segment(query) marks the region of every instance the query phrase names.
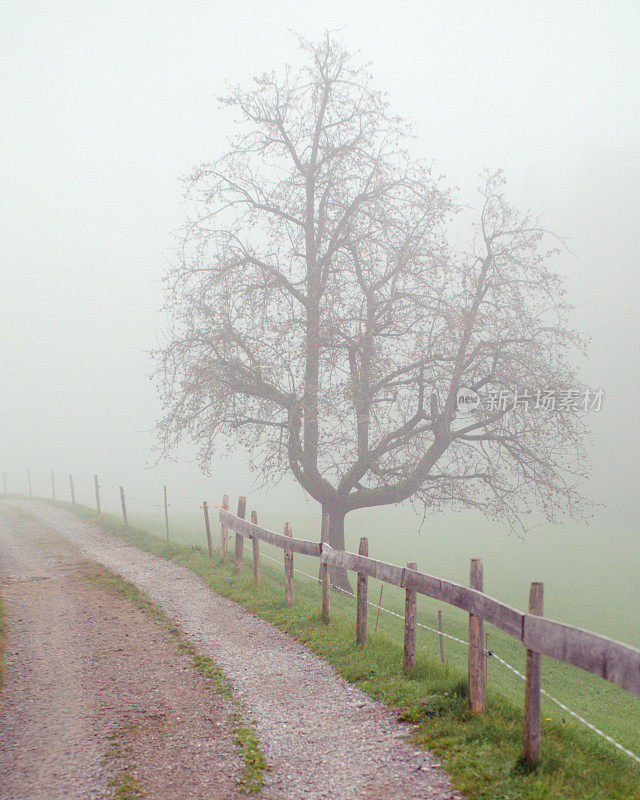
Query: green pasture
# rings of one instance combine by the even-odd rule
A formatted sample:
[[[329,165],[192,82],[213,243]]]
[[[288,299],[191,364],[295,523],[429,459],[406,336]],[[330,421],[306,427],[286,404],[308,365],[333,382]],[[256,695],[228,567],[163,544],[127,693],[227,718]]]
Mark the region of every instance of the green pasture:
[[[357,553],[360,536],[368,536],[370,556],[402,565],[415,560],[421,570],[464,584],[468,582],[469,562],[472,557],[483,558],[485,592],[515,607],[527,610],[529,582],[541,580],[545,585],[545,615],[640,647],[640,536],[631,530],[606,531],[595,526],[562,525],[540,527],[519,538],[493,523],[462,514],[443,516],[424,521],[406,510],[376,509],[352,514],[347,520],[347,549]],[[574,667],[544,658],[543,689],[632,751],[640,753],[640,701],[612,684]],[[468,619],[464,612],[420,596],[418,622],[436,630],[438,609],[443,612],[444,632],[466,640]],[[282,532],[285,520],[292,522],[294,537],[318,539],[318,518],[311,510],[288,515],[258,510],[260,525]],[[191,514],[170,512],[170,537],[172,542],[206,546],[206,534],[201,510]],[[488,659],[488,684],[515,704],[522,705],[524,682],[495,659]],[[526,658],[521,644],[487,624],[488,648],[523,673]],[[445,643],[446,664],[463,674],[466,667],[466,647],[447,639]],[[585,728],[550,700],[543,698],[543,716],[571,728]],[[403,620],[381,611],[378,628],[395,641],[402,642]],[[434,632],[419,628],[418,646],[427,657],[439,660],[439,638]],[[384,585],[381,606],[402,615],[404,598],[401,588]],[[161,515],[133,514],[132,521],[157,535],[164,536],[164,519]],[[282,571],[282,551],[261,543],[264,564]],[[295,555],[294,567],[313,576],[318,574],[318,560]],[[210,509],[213,544],[218,548],[220,533],[216,508]],[[381,583],[369,580],[369,602],[378,605]],[[377,612],[371,605],[369,625],[375,628]],[[245,547],[248,572],[251,546]],[[233,533],[228,546],[233,553]],[[247,517],[252,506],[248,500]]]
[[[207,559],[203,526],[198,513],[191,518],[172,516],[171,543],[163,542],[164,524],[162,518],[131,518],[130,531],[124,531],[118,516],[103,514],[99,524],[139,546],[193,570],[218,593],[228,596],[300,639],[332,664],[348,680],[397,709],[400,717],[415,724],[414,741],[433,750],[442,760],[458,788],[473,800],[605,800],[612,798],[640,800],[640,766],[546,700],[543,705],[543,745],[540,766],[531,774],[520,763],[523,682],[494,660],[489,659],[488,710],[484,716],[470,714],[466,700],[466,648],[448,639],[445,667],[439,663],[438,637],[428,630],[420,631],[416,673],[409,678],[402,675],[402,620],[382,611],[376,634],[376,607],[369,607],[369,643],[365,650],[354,646],[354,599],[332,593],[332,622],[325,626],[320,617],[320,593],[317,581],[296,574],[294,608],[283,606],[282,553],[261,543],[263,584],[258,588],[253,587],[249,547],[245,547],[245,564],[241,575],[234,575],[231,565],[219,563],[219,526],[213,522],[214,559]],[[630,749],[640,750],[638,727],[640,701],[592,675],[544,659],[544,687]],[[524,656],[521,645],[489,626],[489,647],[519,669],[523,669]],[[465,638],[466,618],[445,607],[445,632]],[[435,628],[438,605],[420,597],[420,622]],[[382,605],[400,613],[402,609],[402,592],[385,586]],[[317,562],[296,557],[295,567],[313,575],[317,570]],[[379,582],[371,580],[369,597],[375,605],[379,596]],[[259,522],[277,529],[279,517],[263,515]],[[80,506],[75,512],[95,522],[96,513]],[[306,535],[298,519],[294,533]],[[382,555],[371,545],[372,555]]]

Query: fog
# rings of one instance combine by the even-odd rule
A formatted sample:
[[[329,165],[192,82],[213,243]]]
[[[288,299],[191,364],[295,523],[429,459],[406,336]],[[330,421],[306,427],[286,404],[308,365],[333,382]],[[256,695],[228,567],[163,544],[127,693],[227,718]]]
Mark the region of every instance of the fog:
[[[2,129],[2,272],[0,284],[0,471],[6,471],[10,490],[26,491],[26,470],[30,469],[35,493],[48,493],[52,468],[56,472],[60,496],[67,496],[66,475],[74,473],[80,500],[91,500],[93,473],[100,474],[107,504],[115,504],[117,484],[124,483],[132,495],[158,501],[165,482],[177,503],[193,505],[203,498],[251,490],[243,454],[212,465],[210,477],[202,476],[186,448],[175,463],[155,463],[153,427],[160,412],[148,352],[162,339],[161,278],[171,256],[174,232],[185,222],[180,177],[223,152],[235,118],[216,103],[227,83],[247,85],[253,76],[301,60],[292,30],[315,39],[326,29],[341,29],[345,44],[371,62],[378,86],[388,91],[394,111],[416,122],[416,147],[469,203],[475,200],[478,175],[485,167],[505,169],[510,199],[521,208],[543,213],[546,226],[567,238],[570,250],[557,257],[554,267],[568,277],[568,299],[577,306],[573,324],[591,337],[590,354],[581,367],[585,384],[606,389],[603,411],[591,415],[593,468],[587,494],[605,506],[597,511],[602,520],[638,526],[640,428],[636,408],[640,392],[638,309],[639,299],[640,221],[640,9],[636,3],[555,3],[315,2],[303,3],[130,2],[34,3],[4,2],[0,10]],[[269,504],[302,502],[302,493],[292,484],[283,484],[268,494]]]

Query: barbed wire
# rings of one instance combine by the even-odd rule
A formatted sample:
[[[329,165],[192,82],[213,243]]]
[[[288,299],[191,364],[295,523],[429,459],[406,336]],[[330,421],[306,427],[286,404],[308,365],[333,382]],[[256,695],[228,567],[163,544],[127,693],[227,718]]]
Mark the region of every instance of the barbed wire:
[[[541,694],[589,729],[626,755],[640,764],[640,757],[635,753],[617,741],[545,690],[541,688]],[[416,621],[418,627],[468,647],[470,642]],[[526,682],[526,676],[492,650],[486,650],[486,655],[494,659],[522,680]],[[399,619],[404,620],[404,616],[379,604],[367,600],[367,605],[371,606]],[[355,594],[331,583],[332,588],[351,598],[356,598]],[[304,571],[294,567],[294,571],[317,582],[318,578]],[[283,566],[283,561],[272,557],[265,553],[261,553],[265,558]]]
[[[164,502],[156,503],[129,495],[125,491],[125,499],[128,503],[130,501],[160,510],[164,510]],[[193,508],[187,508],[187,507],[168,502],[167,505],[167,509],[171,511],[177,511],[186,514],[193,515],[199,513]]]
[[[127,502],[129,501],[150,507],[161,509],[164,505],[154,503],[134,497],[125,493],[125,499]]]
[[[640,756],[630,750],[618,742],[574,711],[561,701],[542,688],[540,690],[541,694],[584,725],[609,743],[640,764]],[[489,655],[494,658],[501,664],[521,679],[526,681],[526,676],[519,671],[491,650]]]

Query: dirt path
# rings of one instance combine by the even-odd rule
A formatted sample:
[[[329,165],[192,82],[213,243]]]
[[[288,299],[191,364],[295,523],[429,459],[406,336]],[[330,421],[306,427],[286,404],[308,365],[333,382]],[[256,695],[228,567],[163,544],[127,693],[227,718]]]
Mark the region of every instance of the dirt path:
[[[406,734],[390,711],[341,679],[330,666],[309,652],[305,647],[236,604],[213,594],[194,574],[171,563],[131,547],[74,517],[64,510],[26,500],[19,504],[80,547],[85,554],[135,583],[179,623],[199,651],[214,658],[233,682],[237,693],[251,711],[272,769],[262,795],[277,800],[426,800],[431,797],[446,800],[458,797],[430,754],[415,750],[401,740]]]
[[[17,509],[0,504],[0,587],[11,628],[5,651],[6,679],[0,700],[0,800],[71,800],[114,797],[167,800],[236,798],[235,783],[239,762],[229,726],[226,702],[208,688],[187,657],[178,653],[175,640],[130,601],[95,582],[101,571],[87,563],[78,550],[33,517]]]

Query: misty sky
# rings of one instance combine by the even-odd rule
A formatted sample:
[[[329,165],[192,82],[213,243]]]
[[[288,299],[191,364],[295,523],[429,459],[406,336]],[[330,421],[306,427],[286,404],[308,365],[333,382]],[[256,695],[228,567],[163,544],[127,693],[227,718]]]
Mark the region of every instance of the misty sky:
[[[577,305],[574,324],[592,337],[590,356],[582,365],[585,383],[607,390],[603,412],[591,416],[594,444],[591,495],[608,506],[603,518],[638,525],[640,431],[636,407],[640,398],[638,310],[640,254],[640,7],[639,3],[291,2],[5,2],[0,5],[2,196],[0,303],[0,471],[7,471],[11,488],[24,491],[28,466],[37,492],[47,492],[51,467],[62,478],[73,471],[81,498],[89,500],[90,478],[97,471],[110,493],[121,481],[142,497],[153,497],[166,480],[181,501],[249,488],[250,479],[241,458],[216,466],[207,480],[187,461],[144,470],[152,460],[153,427],[159,411],[147,351],[155,346],[163,329],[160,279],[171,253],[172,235],[184,221],[180,177],[223,152],[226,137],[234,132],[233,115],[217,106],[226,82],[247,84],[253,75],[301,59],[291,29],[311,38],[340,27],[346,45],[371,61],[378,85],[389,92],[394,111],[416,121],[417,149],[460,190],[460,199],[474,202],[478,175],[485,168],[505,168],[509,197],[522,208],[544,213],[545,225],[568,238],[571,250],[556,261],[556,268],[568,277],[569,298]],[[298,497],[293,488],[281,487],[272,499]]]

